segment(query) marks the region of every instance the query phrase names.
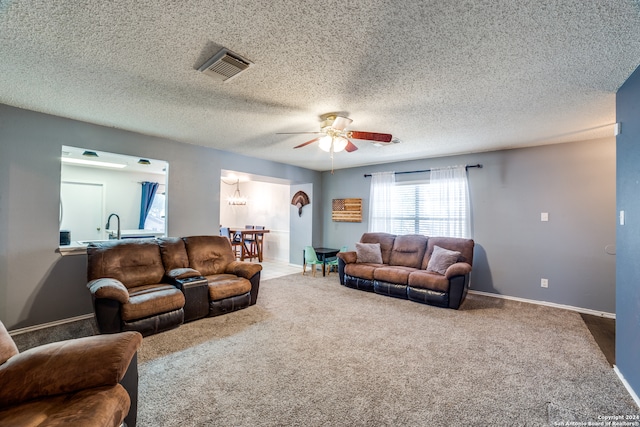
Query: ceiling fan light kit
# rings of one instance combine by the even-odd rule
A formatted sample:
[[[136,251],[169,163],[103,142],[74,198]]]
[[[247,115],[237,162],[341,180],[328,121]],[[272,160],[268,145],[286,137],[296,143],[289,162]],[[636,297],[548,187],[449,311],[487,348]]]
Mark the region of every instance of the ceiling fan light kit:
[[[346,138],[339,136],[334,138],[334,137],[327,135],[320,138],[318,142],[319,142],[319,148],[326,152],[340,152],[344,150],[348,144],[348,140]]]

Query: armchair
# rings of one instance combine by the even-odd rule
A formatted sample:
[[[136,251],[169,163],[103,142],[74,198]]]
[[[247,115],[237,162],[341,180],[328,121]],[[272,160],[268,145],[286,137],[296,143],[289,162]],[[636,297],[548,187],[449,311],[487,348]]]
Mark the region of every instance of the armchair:
[[[142,341],[142,336],[136,332],[126,332],[118,334],[94,336],[48,344],[30,349],[20,353],[1,321],[0,323],[0,410],[0,425],[22,426],[43,425],[120,426],[124,420],[128,427],[135,427],[137,411],[137,364],[136,353]]]

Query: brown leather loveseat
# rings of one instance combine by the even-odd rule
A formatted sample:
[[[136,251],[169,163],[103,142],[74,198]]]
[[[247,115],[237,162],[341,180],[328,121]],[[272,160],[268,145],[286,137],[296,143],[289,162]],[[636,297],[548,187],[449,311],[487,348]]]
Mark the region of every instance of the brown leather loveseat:
[[[250,306],[256,303],[262,265],[236,261],[229,240],[220,236],[193,236],[183,238],[139,239],[118,240],[89,244],[88,249],[88,287],[92,296],[97,323],[101,333],[111,333],[129,330],[141,332],[145,336],[178,327],[185,321],[185,308],[198,315],[187,315],[187,320],[209,316],[215,316]],[[198,293],[192,285],[197,285]]]
[[[142,341],[142,336],[136,332],[126,332],[118,334],[94,336],[52,343],[29,349],[20,353],[1,321],[0,324],[0,426],[83,426],[91,427],[120,426],[124,420],[129,427],[135,427],[137,414],[138,378],[136,353]]]
[[[474,241],[470,239],[439,237],[429,237],[421,235],[395,235],[387,233],[364,233],[356,247],[356,251],[337,253],[340,283],[345,286],[437,306],[458,309],[466,295],[469,283],[469,274],[472,268]]]

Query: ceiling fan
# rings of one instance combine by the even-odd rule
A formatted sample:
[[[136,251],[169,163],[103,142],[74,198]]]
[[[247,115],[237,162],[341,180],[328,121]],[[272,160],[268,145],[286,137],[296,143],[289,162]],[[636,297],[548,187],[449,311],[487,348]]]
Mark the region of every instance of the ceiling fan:
[[[359,148],[349,140],[352,139],[365,140],[378,145],[388,145],[399,142],[397,139],[393,139],[392,134],[369,132],[350,130],[345,129],[352,123],[352,119],[338,115],[338,113],[328,113],[321,116],[321,128],[319,132],[303,132],[281,133],[279,134],[321,134],[323,135],[295,146],[294,149],[301,148],[318,141],[321,150],[332,153],[344,151],[351,152],[355,151]]]

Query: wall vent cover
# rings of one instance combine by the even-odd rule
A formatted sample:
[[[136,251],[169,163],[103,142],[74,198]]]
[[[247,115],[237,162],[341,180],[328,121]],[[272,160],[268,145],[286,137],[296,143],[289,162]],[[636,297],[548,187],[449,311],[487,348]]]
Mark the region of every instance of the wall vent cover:
[[[236,54],[231,52],[227,49],[223,48],[211,58],[202,65],[198,70],[203,73],[218,78],[222,77],[223,81],[227,81],[248,68],[253,64],[250,61]]]

